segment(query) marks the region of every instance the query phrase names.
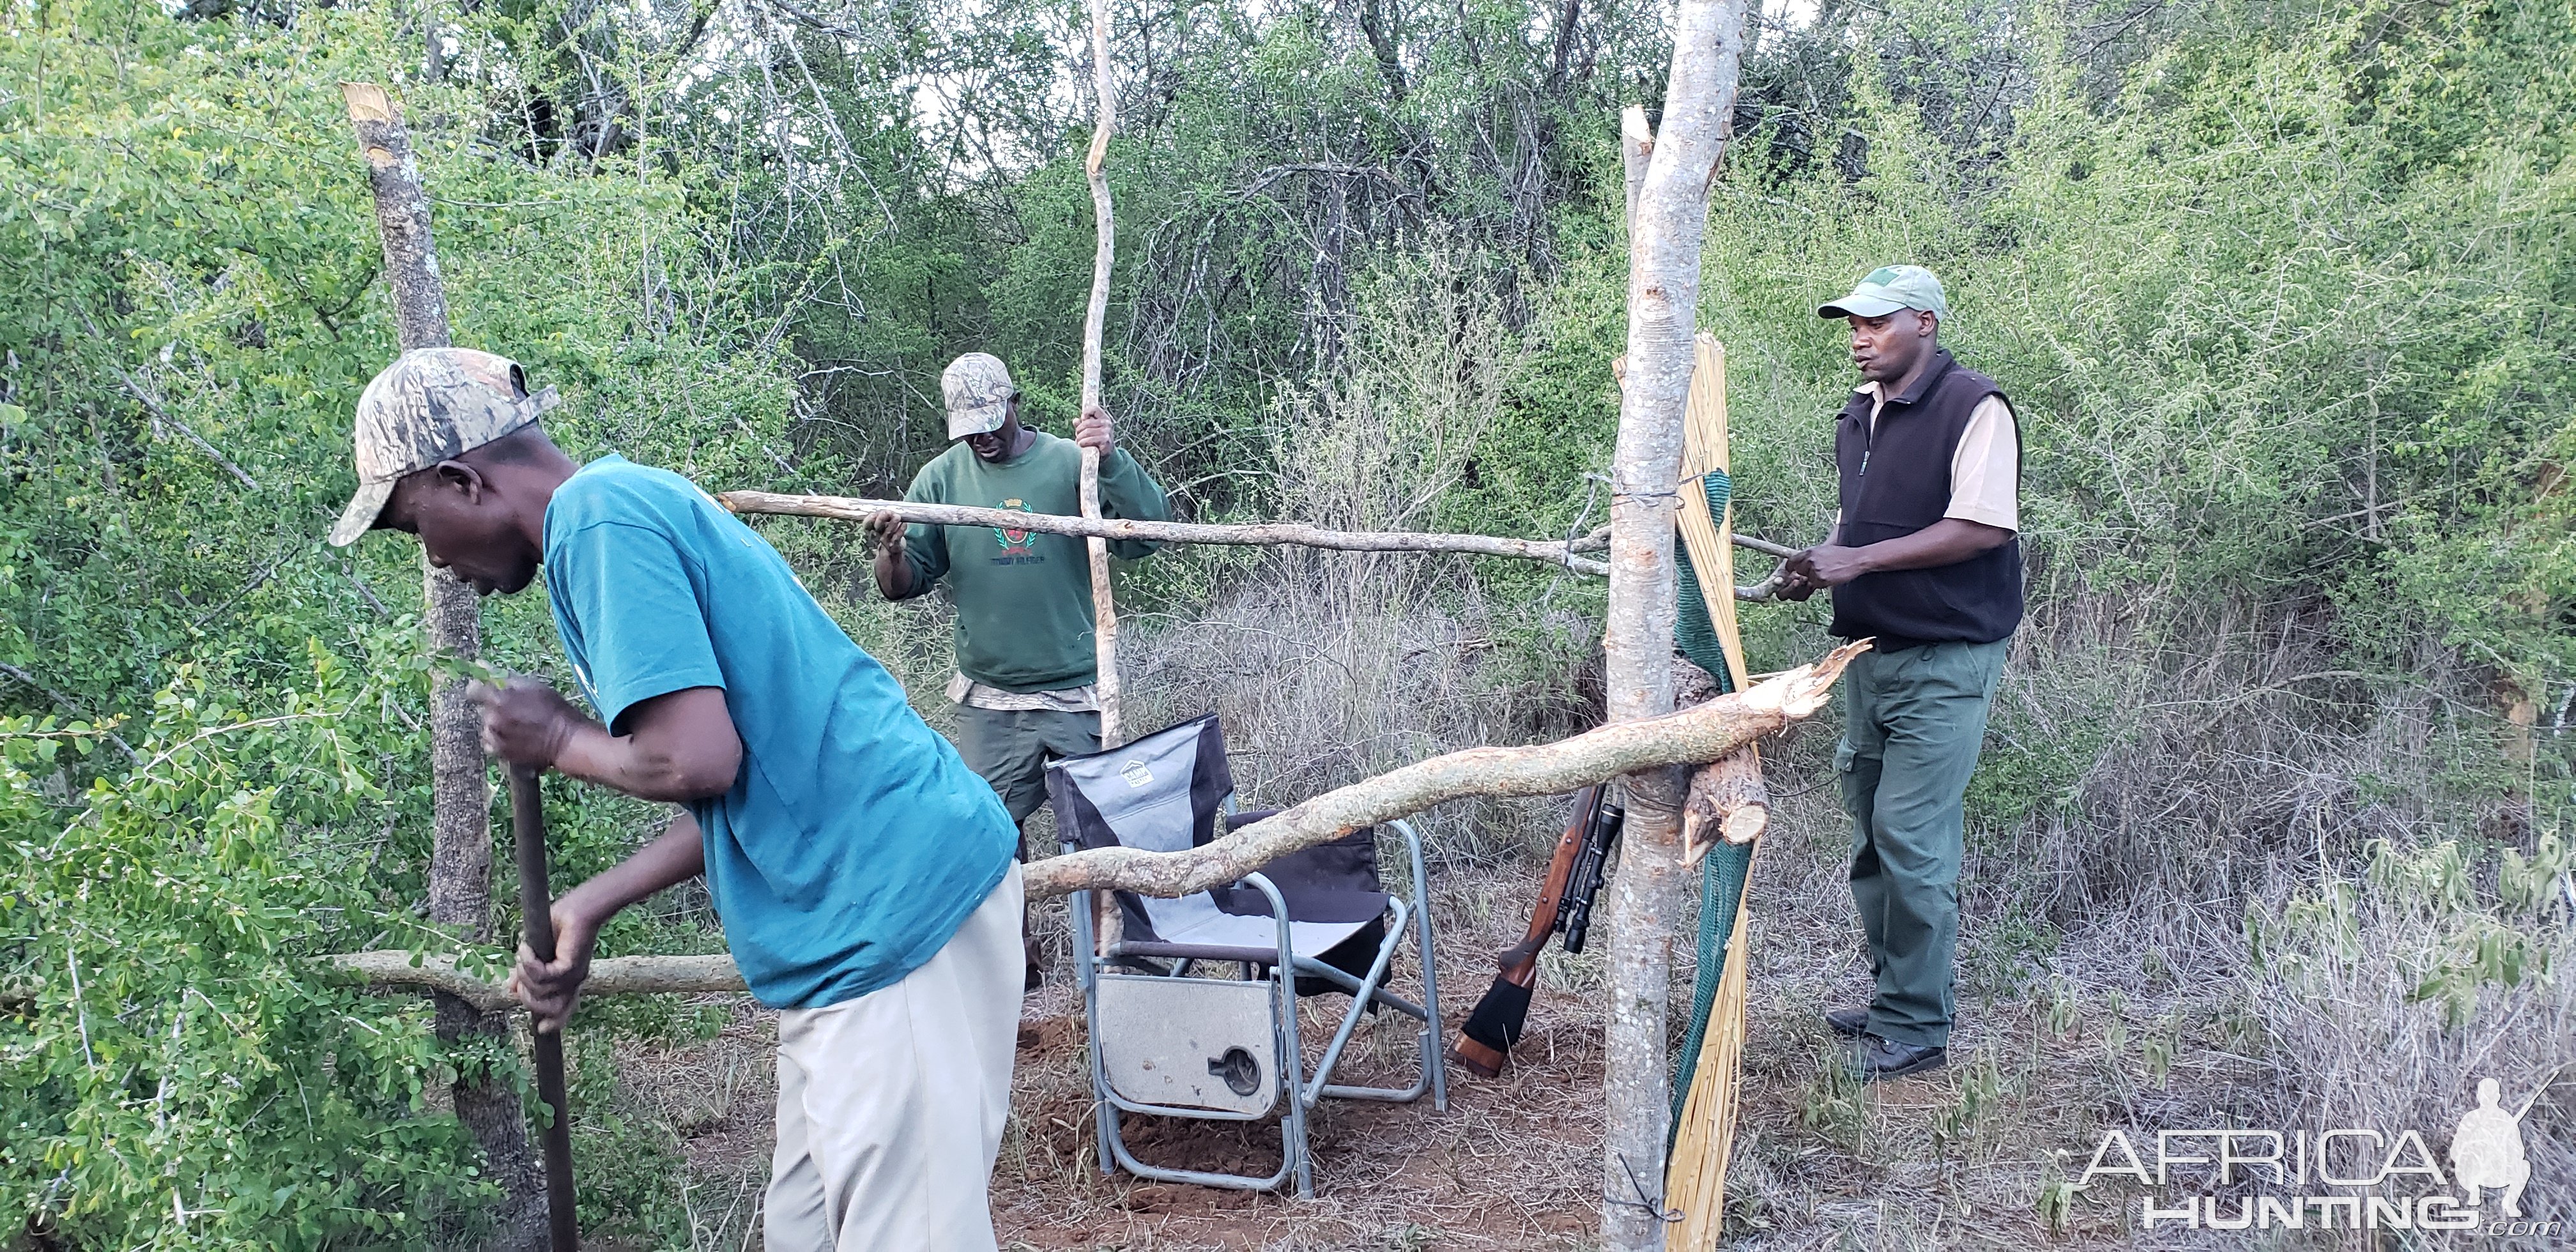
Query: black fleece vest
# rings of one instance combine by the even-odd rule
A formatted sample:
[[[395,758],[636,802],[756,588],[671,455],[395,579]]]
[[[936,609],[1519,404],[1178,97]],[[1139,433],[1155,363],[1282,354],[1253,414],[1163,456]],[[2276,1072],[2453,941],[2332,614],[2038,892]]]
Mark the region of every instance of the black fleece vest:
[[[1860,547],[1920,531],[1944,517],[1952,492],[1951,462],[1975,407],[1987,397],[2003,394],[1993,379],[1959,365],[1944,348],[1921,379],[1884,405],[1872,432],[1870,395],[1855,393],[1838,420],[1835,450],[1840,479],[1841,545]],[[1991,642],[2009,637],[2023,616],[2022,566],[2017,536],[2000,546],[1946,567],[1867,574],[1833,590],[1832,634],[1849,639],[1877,636],[1886,648],[1945,641]]]

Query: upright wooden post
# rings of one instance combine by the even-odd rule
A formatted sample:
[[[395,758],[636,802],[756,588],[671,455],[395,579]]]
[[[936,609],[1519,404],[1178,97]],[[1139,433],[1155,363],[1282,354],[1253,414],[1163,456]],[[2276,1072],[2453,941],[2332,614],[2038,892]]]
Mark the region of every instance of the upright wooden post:
[[[477,943],[492,940],[490,796],[478,716],[459,679],[438,682],[432,693],[433,844],[428,884],[430,920]],[[429,207],[399,108],[378,84],[343,83],[344,99],[367,166],[402,350],[450,346],[450,327],[431,236]],[[547,1239],[541,1183],[529,1154],[524,1111],[517,1091],[487,1073],[461,1074],[453,1089],[454,1111],[484,1152],[486,1174],[505,1188],[504,1208],[487,1248],[509,1252],[545,1248]],[[479,655],[479,606],[473,589],[428,563],[424,556],[425,627],[435,656],[471,661]],[[444,1041],[506,1039],[506,1015],[485,1012],[455,995],[435,993],[436,1030]]]
[[[1614,723],[1663,715],[1672,707],[1671,641],[1675,614],[1674,543],[1684,414],[1694,365],[1693,341],[1710,183],[1729,128],[1743,43],[1745,0],[1679,0],[1662,127],[1640,154],[1641,116],[1623,126],[1623,145],[1634,185],[1626,367],[1614,464],[1608,609],[1605,624],[1608,717]],[[1672,924],[1681,876],[1679,771],[1663,769],[1629,775],[1627,817],[1609,911],[1610,1010],[1606,1032],[1603,1242],[1618,1252],[1646,1252],[1663,1244],[1665,1148],[1670,1106],[1666,1050]]]
[[[1101,405],[1105,314],[1114,256],[1114,215],[1103,166],[1115,120],[1114,87],[1109,48],[1108,0],[1091,0],[1091,25],[1096,117],[1085,169],[1095,214],[1096,232],[1095,264],[1084,326],[1081,406],[1086,412]],[[1101,745],[1104,749],[1123,743],[1116,651],[1117,619],[1112,594],[1106,539],[1093,535],[1086,540],[1095,616],[1096,688],[1100,705]],[[1079,501],[1082,517],[1096,521],[1101,517],[1098,482],[1100,452],[1085,446],[1081,453]]]

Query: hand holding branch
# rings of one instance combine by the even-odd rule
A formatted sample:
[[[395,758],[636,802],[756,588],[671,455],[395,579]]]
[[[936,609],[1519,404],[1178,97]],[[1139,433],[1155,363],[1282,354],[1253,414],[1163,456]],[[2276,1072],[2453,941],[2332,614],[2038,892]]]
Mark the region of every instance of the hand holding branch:
[[[479,680],[469,683],[466,695],[484,710],[483,746],[486,753],[514,764],[553,769],[578,730],[596,726],[559,693],[532,678],[512,677],[503,687]]]
[[[906,524],[899,514],[889,511],[879,511],[868,518],[865,526],[878,554],[901,558],[906,552]]]
[[[880,594],[890,600],[906,598],[914,593],[912,568],[908,558],[906,531],[907,523],[902,515],[892,510],[881,509],[866,515],[865,525],[874,547],[871,570]]]
[[[1801,551],[1787,559],[1780,597],[1800,601],[1819,588],[1839,587],[1871,573],[1937,568],[1962,562],[2014,539],[2014,530],[1956,517],[1946,517],[1912,533],[1855,548],[1830,542]],[[1839,524],[1833,538],[1842,537]]]
[[[539,1032],[558,1032],[576,1008],[582,986],[587,979],[596,942],[598,923],[569,896],[556,902],[550,912],[556,935],[556,960],[541,963],[525,943],[520,946],[516,965],[503,989],[526,1005]]]
[[[1864,559],[1862,549],[1825,544],[1804,549],[1787,560],[1783,591],[1787,598],[1803,600],[1818,589],[1841,586],[1870,571]]]
[[[1113,421],[1103,406],[1086,408],[1075,425],[1075,442],[1080,446],[1096,449],[1105,456],[1113,448]]]

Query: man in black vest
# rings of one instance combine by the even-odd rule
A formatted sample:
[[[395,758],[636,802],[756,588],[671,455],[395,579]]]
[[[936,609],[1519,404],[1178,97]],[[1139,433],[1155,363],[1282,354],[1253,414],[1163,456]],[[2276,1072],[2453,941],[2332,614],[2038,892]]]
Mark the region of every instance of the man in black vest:
[[[1835,636],[1876,640],[1844,675],[1848,722],[1835,756],[1845,804],[1856,828],[1850,877],[1877,984],[1872,1003],[1825,1013],[1835,1031],[1859,1039],[1858,1070],[1867,1079],[1898,1077],[1943,1065],[1951,1024],[1966,786],[1975,766],[2008,641],[2024,612],[2018,522],[2019,439],[2012,409],[1995,381],[1961,365],[1936,340],[1947,302],[1936,276],[1919,266],[1891,266],[1872,271],[1845,298],[1819,307],[1819,317],[1849,320],[1852,359],[1864,380],[1839,416],[1835,435],[1841,509],[1829,541],[1791,557],[1784,593],[1795,600],[1831,587]]]

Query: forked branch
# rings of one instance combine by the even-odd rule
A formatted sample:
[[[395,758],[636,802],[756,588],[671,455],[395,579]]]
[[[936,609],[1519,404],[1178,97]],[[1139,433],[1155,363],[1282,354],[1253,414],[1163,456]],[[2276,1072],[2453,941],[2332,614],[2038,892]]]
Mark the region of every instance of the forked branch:
[[[1839,647],[1817,663],[1782,673],[1748,690],[1662,717],[1607,725],[1555,743],[1521,747],[1482,747],[1453,752],[1334,790],[1185,852],[1154,853],[1124,848],[1091,849],[1029,865],[1025,885],[1031,897],[1059,896],[1077,890],[1117,889],[1164,897],[1182,896],[1235,882],[1273,859],[1376,824],[1469,796],[1552,796],[1644,769],[1712,761],[1821,708],[1835,680],[1867,640]]]

